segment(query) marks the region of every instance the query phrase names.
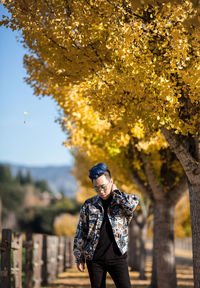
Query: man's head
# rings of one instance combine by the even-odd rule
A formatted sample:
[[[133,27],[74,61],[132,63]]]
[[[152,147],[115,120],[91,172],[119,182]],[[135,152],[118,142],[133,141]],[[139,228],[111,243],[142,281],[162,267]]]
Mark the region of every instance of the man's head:
[[[95,190],[102,199],[106,200],[110,195],[113,182],[110,171],[105,163],[99,163],[93,167],[89,170],[89,178],[91,179]]]

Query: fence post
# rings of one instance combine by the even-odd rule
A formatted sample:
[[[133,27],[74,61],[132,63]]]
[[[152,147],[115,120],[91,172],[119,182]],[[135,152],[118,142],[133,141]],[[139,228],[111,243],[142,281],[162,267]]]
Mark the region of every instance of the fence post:
[[[13,250],[13,268],[11,268],[14,280],[14,288],[22,288],[22,236],[20,233],[16,232],[14,234],[14,239],[11,245],[11,247]]]
[[[42,277],[42,285],[44,286],[48,284],[56,278],[57,274],[57,267],[58,247],[58,237],[56,236],[52,236],[44,235],[43,238],[43,258]]]
[[[48,277],[47,262],[47,235],[43,235],[43,243],[42,258],[43,263],[42,268],[42,286],[46,286],[48,283]]]
[[[24,268],[23,270],[25,275],[24,278],[24,288],[32,288],[32,282],[33,268],[32,261],[33,253],[33,248],[32,233],[26,233],[26,240],[23,244],[23,246],[25,249],[25,265],[23,266]]]
[[[50,279],[54,280],[57,277],[58,273],[57,269],[58,255],[58,251],[59,237],[57,236],[51,236],[52,242],[51,246],[52,252],[52,262],[51,260],[52,266],[52,274],[51,272],[52,278]]]
[[[64,260],[64,269],[67,270],[65,269],[69,268],[69,250],[68,237],[65,237],[65,245]]]
[[[34,234],[33,237],[33,287],[36,288],[40,288],[41,284],[41,267],[43,262],[42,261],[42,256],[43,242],[43,238],[41,234]]]
[[[58,258],[57,267],[57,275],[63,272],[64,270],[64,254],[65,242],[65,238],[62,236],[59,237],[58,250],[58,255],[57,260]]]
[[[2,240],[0,248],[1,250],[1,261],[0,282],[0,288],[11,288],[11,249],[12,231],[9,229],[3,229],[2,232]]]
[[[65,269],[70,268],[75,264],[75,258],[73,254],[73,238],[71,237],[65,237],[65,244],[64,261],[64,265]]]
[[[74,266],[75,262],[75,258],[73,254],[73,238],[71,237],[69,237],[69,262],[70,268]]]

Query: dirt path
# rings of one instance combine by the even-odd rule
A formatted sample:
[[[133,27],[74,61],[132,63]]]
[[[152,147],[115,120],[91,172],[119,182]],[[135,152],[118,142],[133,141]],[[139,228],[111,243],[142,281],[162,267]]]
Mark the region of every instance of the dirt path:
[[[68,269],[68,271],[60,274],[58,279],[55,280],[52,284],[47,287],[49,288],[89,288],[90,285],[87,268],[85,272],[82,273],[77,271],[76,266],[72,268]],[[192,262],[191,253],[186,252],[182,251],[176,251],[176,260],[178,287],[181,288],[186,288],[193,287],[193,275]],[[138,272],[129,271],[131,280],[132,287],[139,288],[145,288],[149,287],[150,283],[151,271],[151,258],[148,256],[146,264],[146,272],[147,280],[138,280],[139,274]],[[116,288],[109,274],[107,274],[106,288]]]

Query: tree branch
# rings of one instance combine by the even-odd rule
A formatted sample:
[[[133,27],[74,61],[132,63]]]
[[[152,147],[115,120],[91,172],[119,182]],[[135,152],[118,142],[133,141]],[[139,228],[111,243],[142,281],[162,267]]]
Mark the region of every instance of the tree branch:
[[[134,185],[138,188],[138,190],[149,198],[153,201],[154,201],[154,197],[152,191],[145,186],[143,181],[141,181],[141,180],[137,175],[137,174],[132,171],[130,171],[130,176],[132,180]]]
[[[200,163],[195,160],[187,150],[182,143],[178,138],[178,136],[172,131],[165,129],[167,128],[162,127],[161,130],[167,141],[173,150],[180,162],[187,176],[190,183],[200,184]]]
[[[180,180],[179,184],[177,184],[174,188],[167,192],[168,200],[176,205],[176,204],[180,199],[183,195],[184,193],[188,191],[188,187],[187,178],[185,174]]]
[[[151,188],[154,196],[154,199],[158,200],[163,199],[164,195],[164,193],[162,185],[156,181],[155,175],[153,171],[151,163],[147,160],[146,156],[143,153],[142,157],[144,165],[145,173],[146,175]]]

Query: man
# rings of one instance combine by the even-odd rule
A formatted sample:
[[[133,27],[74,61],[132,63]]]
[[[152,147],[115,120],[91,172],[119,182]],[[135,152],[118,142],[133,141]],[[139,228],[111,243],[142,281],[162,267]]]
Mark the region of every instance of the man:
[[[108,272],[114,281],[117,288],[130,288],[131,286],[128,269],[127,259],[128,237],[128,225],[133,217],[133,213],[139,202],[139,198],[134,195],[125,193],[117,189],[116,185],[113,182],[110,171],[105,163],[100,163],[89,169],[89,178],[92,180],[93,186],[98,195],[90,198],[85,201],[81,208],[79,221],[74,240],[74,245],[73,250],[78,270],[82,272],[84,271],[86,262],[92,288],[106,288],[106,273]]]

